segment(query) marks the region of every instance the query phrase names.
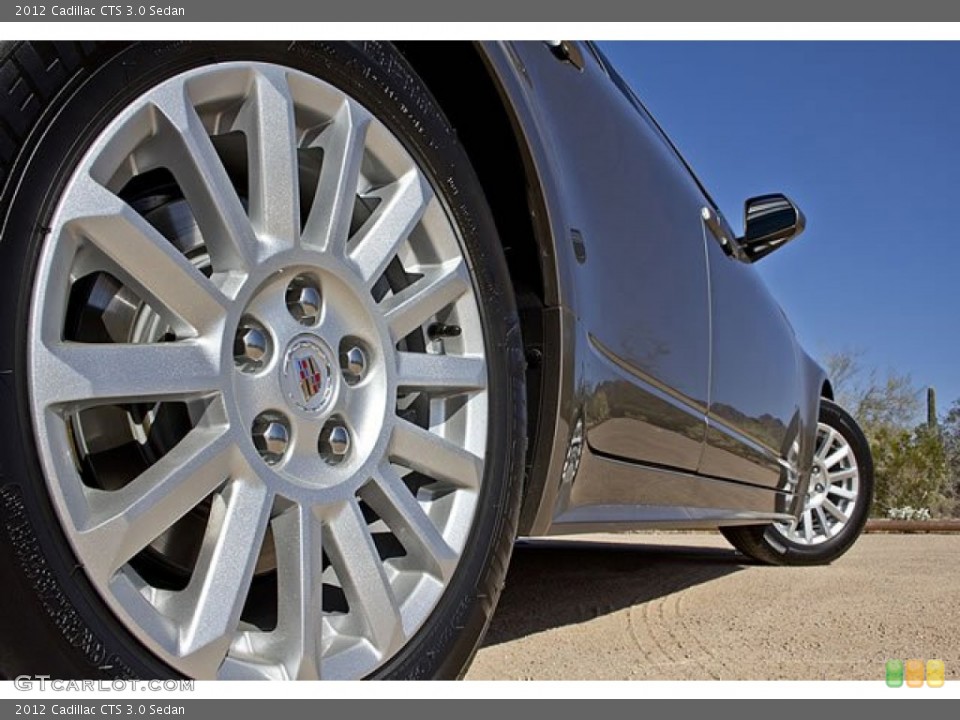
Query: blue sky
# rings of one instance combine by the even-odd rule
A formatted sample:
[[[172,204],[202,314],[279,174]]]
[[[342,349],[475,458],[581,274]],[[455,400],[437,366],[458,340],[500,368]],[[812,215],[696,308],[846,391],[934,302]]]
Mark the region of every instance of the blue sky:
[[[807,230],[798,240],[758,263],[756,267],[786,311],[806,348],[817,358],[838,350],[861,350],[864,366],[909,373],[919,387],[936,386],[941,414],[960,394],[960,334],[957,317],[960,306],[960,163],[960,43],[750,42],[605,42],[601,46],[681,150],[735,229],[741,230],[743,200],[752,195],[781,191],[796,201],[807,215]]]

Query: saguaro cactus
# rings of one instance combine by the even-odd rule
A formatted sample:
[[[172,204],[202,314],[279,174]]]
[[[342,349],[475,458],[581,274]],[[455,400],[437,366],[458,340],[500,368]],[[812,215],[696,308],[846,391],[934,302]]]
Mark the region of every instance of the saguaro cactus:
[[[927,425],[931,430],[936,429],[938,423],[936,409],[936,392],[934,387],[927,387]]]

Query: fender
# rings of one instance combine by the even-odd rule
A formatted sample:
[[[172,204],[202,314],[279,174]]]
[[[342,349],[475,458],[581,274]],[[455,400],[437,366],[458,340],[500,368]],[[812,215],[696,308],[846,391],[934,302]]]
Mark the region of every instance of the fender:
[[[540,254],[545,296],[544,331],[546,345],[552,349],[544,358],[544,373],[558,380],[545,383],[541,397],[538,431],[532,451],[519,527],[520,535],[543,535],[549,532],[559,491],[566,450],[573,436],[576,411],[574,396],[576,372],[574,357],[577,326],[577,286],[573,275],[577,262],[570,236],[570,226],[564,213],[565,193],[553,151],[544,142],[542,111],[535,102],[532,81],[521,58],[510,42],[479,42],[476,46],[490,74],[510,120],[522,154]]]

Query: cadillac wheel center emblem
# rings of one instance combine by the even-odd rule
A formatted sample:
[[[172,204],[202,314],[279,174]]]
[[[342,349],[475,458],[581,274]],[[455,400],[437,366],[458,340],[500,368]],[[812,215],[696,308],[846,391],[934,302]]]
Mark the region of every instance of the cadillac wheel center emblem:
[[[281,381],[285,395],[293,405],[306,412],[315,413],[322,411],[329,403],[333,392],[332,353],[320,339],[300,337],[292,342],[287,351],[282,371]]]
[[[312,353],[303,357],[298,357],[296,361],[302,395],[305,403],[309,403],[314,397],[320,393],[323,378],[323,374],[318,363],[315,355]]]

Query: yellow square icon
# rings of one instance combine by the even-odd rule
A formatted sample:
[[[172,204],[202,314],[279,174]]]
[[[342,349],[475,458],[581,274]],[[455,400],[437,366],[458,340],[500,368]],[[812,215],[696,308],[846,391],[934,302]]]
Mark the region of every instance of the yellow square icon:
[[[918,659],[908,659],[905,664],[905,673],[907,686],[913,688],[918,688],[923,686],[924,680],[924,664],[922,660]]]
[[[934,659],[935,660],[928,660],[926,666],[926,681],[928,686],[932,688],[943,687],[945,680],[945,665],[943,661]]]

